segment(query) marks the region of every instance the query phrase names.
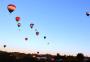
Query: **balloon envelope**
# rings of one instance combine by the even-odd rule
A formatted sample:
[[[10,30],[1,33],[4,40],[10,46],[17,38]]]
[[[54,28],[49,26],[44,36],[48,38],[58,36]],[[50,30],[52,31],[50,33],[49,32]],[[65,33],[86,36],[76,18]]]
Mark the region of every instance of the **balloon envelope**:
[[[39,34],[39,32],[36,32],[37,37]]]
[[[48,41],[48,46],[50,44]]]
[[[15,18],[18,23],[20,21],[20,17],[18,16]]]
[[[28,38],[25,38],[25,40],[28,40]]]
[[[90,12],[86,12],[86,15],[89,16],[90,16]]]
[[[21,25],[21,23],[18,23],[17,26],[20,27]]]
[[[39,54],[39,52],[36,53]]]
[[[31,30],[33,28],[34,24],[32,22],[30,25]]]
[[[4,49],[6,46],[7,45],[4,45]]]
[[[46,39],[46,36],[44,36],[44,39]]]
[[[9,4],[7,7],[8,10],[11,14],[15,9],[16,11],[16,6],[13,4]]]

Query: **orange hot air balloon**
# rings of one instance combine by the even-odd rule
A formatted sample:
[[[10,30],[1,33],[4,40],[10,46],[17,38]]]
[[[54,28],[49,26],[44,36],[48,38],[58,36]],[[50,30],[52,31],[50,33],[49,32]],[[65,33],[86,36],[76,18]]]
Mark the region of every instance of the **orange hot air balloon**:
[[[20,21],[20,17],[18,16],[15,18],[18,23]]]
[[[7,7],[8,10],[11,14],[15,9],[16,11],[16,6],[13,4],[9,4]]]

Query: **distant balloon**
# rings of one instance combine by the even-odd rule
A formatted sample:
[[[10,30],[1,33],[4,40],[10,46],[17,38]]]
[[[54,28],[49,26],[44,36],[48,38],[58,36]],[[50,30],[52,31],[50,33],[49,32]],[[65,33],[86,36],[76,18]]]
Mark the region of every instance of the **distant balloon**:
[[[38,30],[36,33],[37,37],[39,34]]]
[[[50,44],[48,41],[48,46]]]
[[[46,39],[46,36],[44,36],[44,39]]]
[[[7,45],[2,46],[5,48],[6,46]]]
[[[36,53],[39,54],[39,52]]]
[[[37,31],[37,29],[34,30]]]
[[[16,11],[16,6],[13,4],[9,4],[7,7],[8,10],[11,14],[15,9]]]
[[[21,25],[21,23],[18,23],[17,26],[20,27]]]
[[[32,22],[30,25],[31,30],[33,28],[34,24]]]
[[[89,16],[90,16],[90,12],[86,12],[86,15]]]
[[[18,16],[15,18],[18,23],[20,21],[20,17]]]
[[[25,38],[26,42],[28,39],[29,38]]]

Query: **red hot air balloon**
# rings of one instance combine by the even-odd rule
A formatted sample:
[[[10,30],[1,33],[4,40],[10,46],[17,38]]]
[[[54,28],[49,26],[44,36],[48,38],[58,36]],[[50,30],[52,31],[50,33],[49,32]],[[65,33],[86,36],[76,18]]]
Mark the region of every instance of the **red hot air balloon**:
[[[37,37],[39,34],[38,30],[36,33]]]
[[[17,26],[20,27],[21,25],[21,23],[18,23]]]
[[[8,10],[11,14],[15,9],[16,11],[16,6],[13,4],[9,4],[7,7]]]
[[[20,21],[20,17],[18,16],[15,18],[18,23]]]
[[[31,30],[33,28],[34,24],[32,22],[30,25]]]

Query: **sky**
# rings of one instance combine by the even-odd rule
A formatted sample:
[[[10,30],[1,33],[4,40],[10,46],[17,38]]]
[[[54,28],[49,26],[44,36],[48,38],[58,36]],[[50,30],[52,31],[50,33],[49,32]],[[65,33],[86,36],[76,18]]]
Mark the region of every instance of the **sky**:
[[[22,0],[0,0],[0,49],[2,50],[9,51],[13,51],[30,52],[35,52],[39,51],[41,53],[54,53],[69,54],[74,55],[80,52],[81,53],[86,54],[84,55],[90,56],[90,46],[89,48],[90,42],[90,17],[87,17],[85,14],[86,11],[90,11],[90,1],[88,0]],[[16,5],[16,10],[12,13],[10,14],[8,10],[7,11],[7,7],[9,4],[13,4]],[[21,20],[20,19],[21,27],[19,28],[17,27],[17,23],[15,19],[16,16],[20,16]],[[35,24],[33,28],[32,30],[29,25],[32,21]],[[40,32],[39,36],[36,36],[35,33],[35,29],[36,29]],[[3,48],[4,43],[6,45],[8,46],[5,48]],[[24,38],[27,37],[28,39],[28,41],[25,41]],[[47,38],[45,39],[42,37],[47,36]],[[48,42],[50,43],[48,46]],[[19,30],[20,28],[20,32]]]

